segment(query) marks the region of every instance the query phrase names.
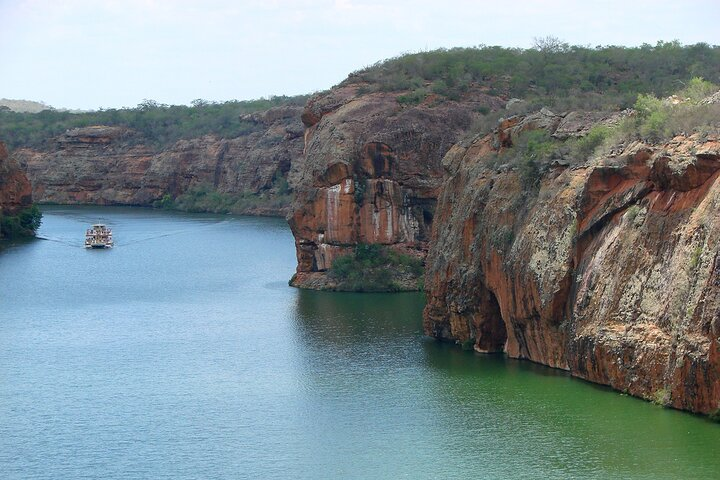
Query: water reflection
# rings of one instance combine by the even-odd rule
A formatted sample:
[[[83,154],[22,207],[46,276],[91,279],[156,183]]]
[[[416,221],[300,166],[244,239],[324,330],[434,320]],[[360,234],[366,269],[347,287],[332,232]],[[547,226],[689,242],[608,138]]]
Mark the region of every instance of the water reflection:
[[[301,334],[321,342],[345,344],[349,343],[382,343],[388,340],[421,333],[420,323],[424,301],[421,293],[374,294],[364,294],[320,292],[308,290],[298,290],[295,308],[295,319]]]
[[[399,419],[430,444],[428,454],[439,448],[449,472],[468,467],[481,476],[521,478],[523,472],[555,477],[612,478],[675,478],[685,476],[689,470],[709,476],[720,467],[720,459],[709,452],[706,443],[720,440],[720,429],[694,416],[667,410],[572,377],[566,372],[525,361],[509,359],[502,355],[480,355],[422,337],[421,324],[422,302],[416,295],[355,295],[299,291],[296,297],[295,317],[307,381],[317,396],[337,399],[332,408],[370,410],[369,417],[382,424],[396,425]],[[432,464],[431,459],[416,453],[415,462]],[[411,440],[395,438],[400,446]],[[354,397],[360,391],[365,404]]]
[[[563,372],[499,356],[476,355],[422,336],[422,294],[343,294],[296,290],[285,285],[294,265],[292,238],[282,220],[175,214],[137,209],[79,209],[59,207],[46,217],[43,234],[58,241],[23,242],[0,255],[0,466],[5,478],[456,478],[468,476],[491,478],[710,478],[720,470],[720,428],[690,415],[666,410],[570,378]],[[124,244],[111,251],[87,252],[79,245],[88,219],[106,218]],[[156,231],[177,233],[161,238],[151,238]]]

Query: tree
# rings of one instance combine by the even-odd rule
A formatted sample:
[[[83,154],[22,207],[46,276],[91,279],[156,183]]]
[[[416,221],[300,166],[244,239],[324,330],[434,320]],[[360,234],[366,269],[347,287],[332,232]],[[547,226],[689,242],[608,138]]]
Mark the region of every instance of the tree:
[[[533,37],[533,48],[541,52],[546,53],[563,53],[569,51],[570,47],[568,43],[564,42],[557,37],[553,36],[547,36],[543,37]]]

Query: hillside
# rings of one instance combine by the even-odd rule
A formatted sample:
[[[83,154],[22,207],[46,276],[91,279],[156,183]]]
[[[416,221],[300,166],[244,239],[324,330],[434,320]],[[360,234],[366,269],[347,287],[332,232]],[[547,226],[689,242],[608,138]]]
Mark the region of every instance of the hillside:
[[[24,113],[0,109],[0,138],[4,139],[10,149],[23,148],[46,149],[54,138],[72,129],[100,125],[130,129],[138,133],[136,141],[159,151],[182,139],[186,140],[210,134],[226,138],[234,138],[261,130],[248,115],[263,112],[275,107],[304,105],[307,96],[298,96],[216,103],[198,99],[190,106],[161,104],[149,99],[134,108],[110,109],[75,113],[51,109],[35,113]]]
[[[685,47],[673,42],[635,48],[611,47],[585,48],[545,40],[535,49],[524,50],[495,47],[463,48],[410,54],[381,62],[351,75],[336,88],[311,97],[303,113],[306,140],[304,162],[294,167],[296,196],[290,223],[296,240],[298,268],[292,284],[312,288],[336,288],[332,268],[335,257],[352,254],[357,245],[379,243],[406,254],[422,256],[428,250],[436,203],[444,180],[443,157],[455,143],[495,128],[501,119],[515,115],[536,112],[548,107],[565,115],[574,110],[568,120],[591,111],[596,116],[620,112],[635,105],[640,94],[645,103],[638,107],[654,109],[658,100],[649,92],[666,95],[684,85],[697,96],[707,94],[712,85],[693,76],[699,71],[711,78],[720,78],[720,48],[701,44]],[[706,118],[677,118],[674,125],[663,123],[663,113],[657,110],[641,132],[652,141],[701,125]]]
[[[639,47],[600,46],[593,48],[569,45],[551,37],[537,40],[534,49],[512,49],[494,46],[445,49],[409,54],[379,62],[374,65],[351,74],[341,85],[355,84],[364,85],[363,91],[406,92],[399,100],[404,103],[418,103],[429,96],[452,100],[462,100],[476,88],[505,99],[520,98],[535,106],[547,106],[559,111],[575,109],[594,110],[627,108],[633,104],[638,94],[652,93],[658,96],[666,96],[679,89],[692,77],[700,77],[713,82],[720,82],[720,48],[702,43],[684,47],[678,42],[660,42],[654,46],[646,44]]]
[[[27,100],[17,100],[2,98],[0,101],[0,111],[7,110],[19,113],[37,113],[46,110],[52,110],[52,107],[42,102],[31,101]]]
[[[292,162],[298,162],[302,152],[302,125],[299,120],[300,108],[287,106],[272,108],[258,114],[247,115],[237,120],[251,125],[248,132],[229,138],[211,135],[179,140],[159,150],[148,141],[146,134],[126,127],[99,125],[72,129],[46,142],[46,148],[41,150],[22,148],[15,150],[14,156],[23,167],[31,181],[35,200],[42,203],[156,206],[191,211],[272,215],[283,215],[291,201],[290,192],[286,177]]]

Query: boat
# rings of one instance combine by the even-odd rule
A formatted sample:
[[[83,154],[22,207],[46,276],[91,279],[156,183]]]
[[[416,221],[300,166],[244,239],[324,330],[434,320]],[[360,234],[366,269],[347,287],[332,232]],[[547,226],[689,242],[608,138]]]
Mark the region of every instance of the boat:
[[[86,230],[85,248],[101,249],[104,248],[112,248],[113,244],[112,231],[103,224],[94,224],[91,228]]]

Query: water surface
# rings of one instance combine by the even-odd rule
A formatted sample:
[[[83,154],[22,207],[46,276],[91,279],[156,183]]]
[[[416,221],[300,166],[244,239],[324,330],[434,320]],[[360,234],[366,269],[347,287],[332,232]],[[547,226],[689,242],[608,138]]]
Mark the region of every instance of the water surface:
[[[277,219],[178,214],[131,208],[46,207],[40,240],[18,243],[0,252],[0,477],[9,479],[80,478],[134,479],[255,478],[720,478],[720,427],[700,417],[665,409],[568,377],[565,373],[499,356],[481,356],[423,338],[421,324],[422,296],[417,294],[337,294],[301,291],[286,286],[295,264],[293,241],[285,222]],[[116,248],[102,251],[82,249],[84,228],[100,220],[114,229]]]

